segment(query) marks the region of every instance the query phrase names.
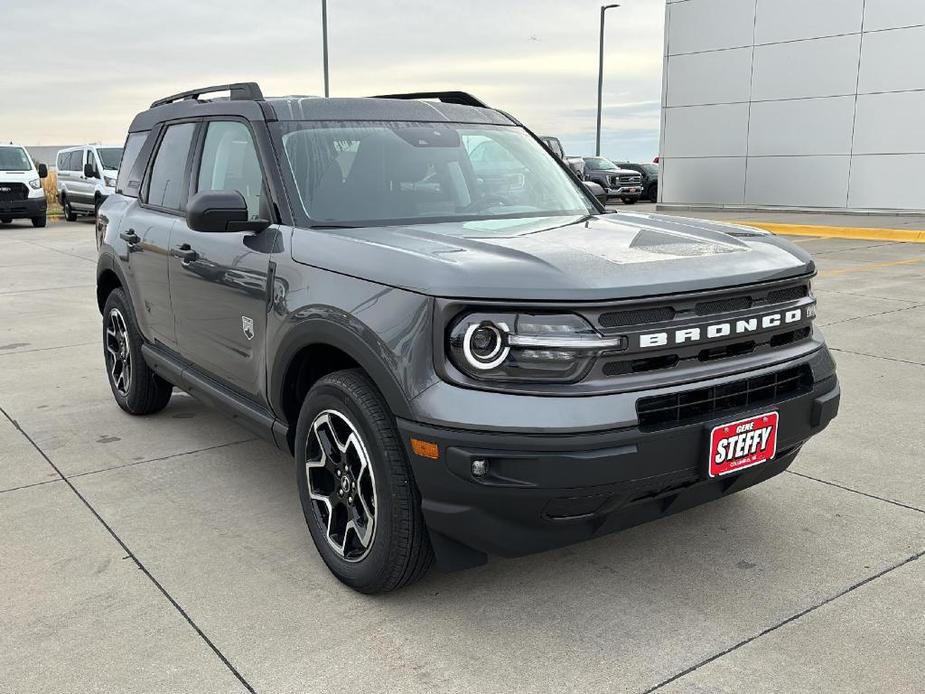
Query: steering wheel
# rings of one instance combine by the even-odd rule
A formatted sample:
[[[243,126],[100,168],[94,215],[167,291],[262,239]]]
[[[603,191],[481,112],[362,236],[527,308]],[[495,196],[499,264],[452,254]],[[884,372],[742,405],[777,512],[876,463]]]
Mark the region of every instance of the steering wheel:
[[[511,206],[513,203],[509,199],[497,194],[487,194],[482,196],[478,199],[473,201],[468,205],[462,208],[460,212],[477,212],[483,210],[488,207],[495,206]]]

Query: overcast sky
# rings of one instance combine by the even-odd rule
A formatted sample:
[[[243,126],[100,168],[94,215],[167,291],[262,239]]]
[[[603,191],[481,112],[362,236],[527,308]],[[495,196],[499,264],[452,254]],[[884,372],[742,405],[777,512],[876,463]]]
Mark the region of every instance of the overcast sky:
[[[0,0],[5,69],[0,72],[0,139],[35,145],[75,144],[92,141],[122,142],[130,119],[157,97],[207,84],[256,80],[267,94],[322,94],[320,0],[43,0],[37,3]],[[349,96],[432,89],[458,89],[472,92],[490,104],[513,113],[539,134],[558,134],[570,154],[591,154],[594,145],[599,1],[578,0],[328,0],[332,96]],[[616,159],[650,160],[657,152],[661,85],[664,0],[624,0],[623,7],[609,11],[605,70],[603,154]]]

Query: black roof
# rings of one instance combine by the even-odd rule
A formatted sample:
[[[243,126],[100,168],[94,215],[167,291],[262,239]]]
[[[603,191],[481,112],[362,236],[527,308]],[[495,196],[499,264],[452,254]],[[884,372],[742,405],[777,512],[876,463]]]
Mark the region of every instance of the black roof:
[[[220,115],[235,115],[254,121],[399,121],[442,122],[508,125],[517,125],[517,121],[503,112],[490,108],[474,97],[463,92],[434,92],[353,98],[326,98],[301,96],[283,97],[264,97],[255,83],[239,83],[191,90],[155,101],[150,109],[137,115],[129,128],[130,132],[149,130],[158,123],[170,120]],[[207,100],[201,99],[202,94],[228,90],[230,97]]]

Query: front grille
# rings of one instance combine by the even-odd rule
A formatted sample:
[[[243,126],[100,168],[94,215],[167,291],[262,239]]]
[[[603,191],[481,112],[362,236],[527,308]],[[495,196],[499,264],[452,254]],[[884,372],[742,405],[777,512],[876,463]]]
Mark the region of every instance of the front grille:
[[[741,296],[722,299],[714,301],[698,303],[695,307],[695,313],[700,316],[744,310],[751,308],[753,304],[753,299],[749,296]]]
[[[813,383],[811,369],[807,364],[773,373],[735,381],[715,386],[666,395],[643,398],[637,401],[636,406],[639,425],[642,430],[653,430],[706,421],[743,410],[777,403],[785,399],[811,391]]]
[[[807,285],[801,285],[772,291],[768,294],[767,301],[770,304],[797,300],[806,297],[808,293],[808,289]]]
[[[668,321],[672,320],[676,314],[672,307],[657,307],[650,309],[644,309],[608,312],[601,315],[598,322],[603,328],[610,328]]]
[[[28,196],[28,189],[25,184],[19,183],[0,183],[0,201],[18,201],[25,200]]]

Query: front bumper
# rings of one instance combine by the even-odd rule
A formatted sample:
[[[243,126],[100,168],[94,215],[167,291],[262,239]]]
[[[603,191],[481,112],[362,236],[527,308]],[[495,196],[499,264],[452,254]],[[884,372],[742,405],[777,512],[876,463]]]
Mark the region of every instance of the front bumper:
[[[841,391],[834,373],[828,373],[800,394],[764,405],[681,426],[652,431],[634,427],[569,435],[548,435],[540,431],[516,434],[443,428],[400,420],[399,425],[422,498],[422,509],[441,568],[449,571],[485,563],[487,555],[518,556],[563,546],[666,516],[747,488],[786,470],[808,438],[822,430],[837,414]],[[712,479],[706,473],[708,437],[712,426],[773,410],[780,414],[776,459],[731,475]],[[410,449],[411,437],[438,443],[441,456],[438,461],[416,456]],[[488,460],[489,473],[480,479],[471,474],[473,460]],[[562,398],[562,407],[568,407],[568,398]]]
[[[633,185],[631,186],[624,186],[616,188],[608,188],[607,190],[608,196],[613,197],[639,198],[642,194],[642,185]]]
[[[47,202],[45,197],[28,198],[21,200],[6,201],[0,200],[0,217],[17,219],[24,218],[42,217],[46,215],[47,209]]]

